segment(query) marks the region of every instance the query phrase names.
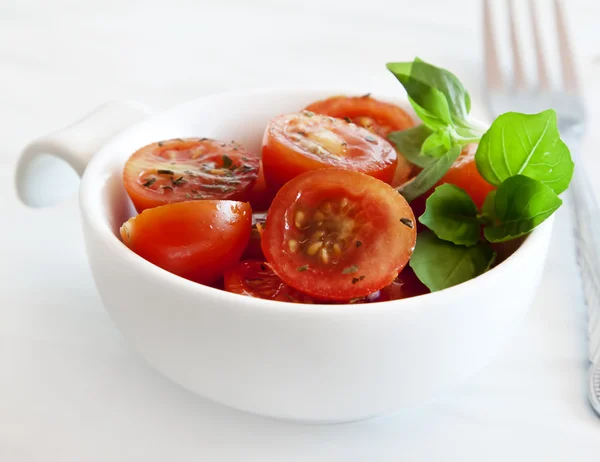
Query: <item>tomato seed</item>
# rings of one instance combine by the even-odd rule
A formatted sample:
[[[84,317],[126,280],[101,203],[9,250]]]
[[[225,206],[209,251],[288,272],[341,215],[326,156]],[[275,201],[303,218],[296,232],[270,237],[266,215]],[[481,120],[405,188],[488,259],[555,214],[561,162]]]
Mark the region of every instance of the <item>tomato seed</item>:
[[[342,254],[342,250],[339,244],[337,243],[336,242],[333,246],[333,252],[336,257],[338,257]]]
[[[290,251],[295,252],[298,250],[298,241],[294,240],[289,240],[288,242],[288,246],[290,250]]]
[[[318,230],[311,236],[311,240],[314,241],[320,240],[324,235],[324,231],[320,230]]]
[[[320,210],[326,214],[330,214],[332,210],[331,203],[329,202],[325,202],[321,205]]]
[[[320,250],[323,245],[323,243],[322,241],[318,241],[313,243],[307,248],[307,251],[306,251],[308,255],[313,256]]]
[[[329,262],[329,255],[328,251],[324,248],[321,248],[320,257],[321,257],[321,261],[326,264]]]
[[[305,215],[302,211],[298,211],[295,215],[294,222],[295,226],[300,229],[303,229],[304,223]]]

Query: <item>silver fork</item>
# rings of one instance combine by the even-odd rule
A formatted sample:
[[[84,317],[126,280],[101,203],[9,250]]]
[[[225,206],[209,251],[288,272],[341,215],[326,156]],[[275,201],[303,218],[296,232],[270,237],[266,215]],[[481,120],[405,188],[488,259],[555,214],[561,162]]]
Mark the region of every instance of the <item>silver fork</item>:
[[[561,137],[569,148],[576,164],[575,174],[570,188],[578,259],[585,300],[588,310],[588,339],[590,367],[589,372],[589,397],[594,409],[600,413],[600,211],[581,161],[580,146],[585,124],[585,113],[572,51],[569,41],[562,6],[559,0],[554,0],[554,13],[562,78],[562,89],[552,88],[543,51],[536,8],[534,0],[529,0],[529,9],[537,72],[537,85],[532,86],[527,83],[517,37],[516,13],[513,0],[505,0],[508,4],[510,43],[512,53],[513,73],[511,81],[507,82],[500,69],[496,43],[493,32],[493,21],[490,0],[484,0],[483,22],[485,54],[486,88],[490,112],[495,116],[508,111],[535,113],[551,108],[556,110]]]

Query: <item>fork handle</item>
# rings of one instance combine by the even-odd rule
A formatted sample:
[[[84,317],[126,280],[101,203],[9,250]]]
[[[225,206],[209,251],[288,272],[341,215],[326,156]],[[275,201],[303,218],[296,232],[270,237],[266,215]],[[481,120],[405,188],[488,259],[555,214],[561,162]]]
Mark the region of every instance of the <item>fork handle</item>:
[[[573,132],[566,132],[562,136],[577,163],[570,189],[572,201],[572,209],[574,220],[574,230],[578,262],[580,270],[585,302],[588,310],[588,352],[590,361],[595,362],[600,360],[600,208],[580,157],[581,133]]]

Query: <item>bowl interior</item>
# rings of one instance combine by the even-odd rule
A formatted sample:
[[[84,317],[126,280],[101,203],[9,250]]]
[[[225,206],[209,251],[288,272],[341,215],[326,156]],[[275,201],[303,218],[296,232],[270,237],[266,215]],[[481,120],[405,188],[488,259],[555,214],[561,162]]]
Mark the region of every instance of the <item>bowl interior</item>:
[[[81,183],[80,200],[84,217],[101,239],[110,240],[109,245],[122,247],[123,252],[129,252],[120,242],[119,227],[136,213],[122,183],[122,171],[125,162],[132,153],[143,146],[161,140],[182,137],[207,137],[226,141],[235,140],[251,152],[260,153],[262,138],[267,122],[276,115],[297,111],[314,101],[338,94],[360,95],[362,89],[314,89],[292,90],[288,89],[260,90],[209,96],[188,102],[151,117],[129,128],[116,137],[91,159]],[[525,240],[526,246],[520,241],[500,255],[502,261],[518,250],[526,257],[526,248],[537,233],[542,233],[541,229]],[[414,113],[407,100],[400,95],[394,96],[375,94],[375,97],[398,104],[404,108],[414,117]],[[466,290],[466,286],[491,277],[498,270],[494,269],[484,275],[448,290]],[[540,228],[551,227],[550,220]],[[425,297],[438,296],[436,292]]]

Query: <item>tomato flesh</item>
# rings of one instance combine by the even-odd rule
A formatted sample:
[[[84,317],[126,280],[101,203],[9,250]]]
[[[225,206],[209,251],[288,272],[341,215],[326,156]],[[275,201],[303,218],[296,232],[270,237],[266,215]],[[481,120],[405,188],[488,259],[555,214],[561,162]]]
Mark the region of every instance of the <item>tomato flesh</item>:
[[[241,262],[235,267],[229,270],[225,274],[223,287],[226,291],[255,298],[259,298],[280,301],[295,303],[316,304],[325,304],[330,302],[317,299],[301,292],[288,285],[279,278],[264,260],[246,260]],[[391,299],[386,295],[383,295],[381,290],[367,296],[341,302],[339,303],[360,304],[387,300]]]
[[[264,260],[264,257],[261,246],[261,229],[264,229],[266,221],[267,212],[256,212],[252,214],[252,227],[249,241],[242,257],[245,260],[253,259]]]
[[[392,132],[404,130],[413,127],[415,123],[411,116],[399,106],[372,98],[368,95],[356,97],[335,96],[312,103],[305,109],[313,112],[339,118],[347,118],[356,124],[369,130],[387,140],[388,135]],[[395,187],[403,184],[417,172],[411,163],[398,152],[398,163],[392,183]]]
[[[262,250],[271,267],[282,280],[291,286],[316,298],[331,300],[346,300],[367,296],[391,283],[408,261],[414,248],[416,237],[414,215],[406,200],[387,184],[361,173],[343,170],[316,170],[297,177],[286,184],[277,194],[269,210],[265,229],[262,236]]]
[[[259,163],[259,158],[251,155],[234,142],[228,143],[205,138],[189,138],[168,140],[148,145],[135,152],[126,162],[123,173],[125,187],[137,211],[140,212],[146,209],[170,203],[201,199],[215,199],[246,200],[257,178]]]
[[[264,172],[267,187],[274,192],[278,191],[285,183],[303,173],[319,169],[341,169],[362,172],[388,183],[393,179],[397,164],[397,154],[391,145],[384,139],[366,129],[344,120],[303,111],[302,113],[282,115],[271,120],[266,128],[262,149]]]
[[[225,273],[224,282],[225,290],[230,292],[252,297],[273,300],[296,303],[305,303],[312,304],[320,302],[308,295],[302,293],[283,282],[264,261],[258,260],[248,260],[242,262],[236,267]]]
[[[251,227],[251,209],[248,203],[231,201],[204,200],[183,202],[147,209],[137,216],[130,219],[121,227],[120,233],[125,245],[138,255],[152,263],[172,273],[199,283],[210,284],[217,282],[226,270],[238,262],[249,240]]]

